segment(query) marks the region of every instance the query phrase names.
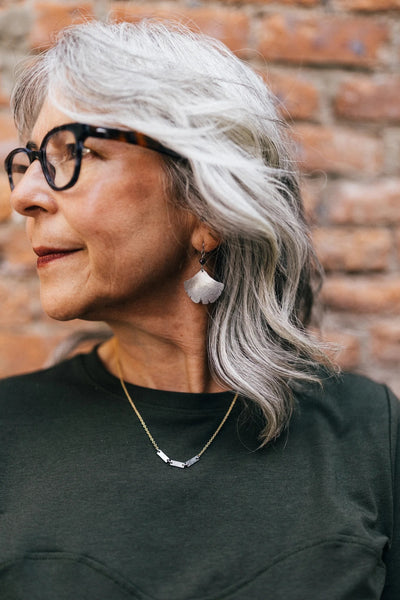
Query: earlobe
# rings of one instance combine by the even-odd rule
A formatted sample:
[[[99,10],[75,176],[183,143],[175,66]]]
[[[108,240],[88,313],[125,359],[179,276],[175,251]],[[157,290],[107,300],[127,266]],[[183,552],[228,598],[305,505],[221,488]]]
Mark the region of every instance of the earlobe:
[[[209,254],[219,246],[222,240],[220,236],[205,223],[200,221],[193,230],[191,237],[191,242],[194,249],[200,253],[199,263],[201,267],[197,274],[184,282],[184,288],[190,299],[195,303],[209,304],[215,302],[220,296],[225,286],[222,282],[217,281],[204,269]]]
[[[216,249],[220,244],[222,240],[220,235],[212,229],[210,227],[207,223],[203,222],[199,222],[194,229],[192,233],[191,240],[193,248],[199,252],[206,251],[204,252],[208,253]]]

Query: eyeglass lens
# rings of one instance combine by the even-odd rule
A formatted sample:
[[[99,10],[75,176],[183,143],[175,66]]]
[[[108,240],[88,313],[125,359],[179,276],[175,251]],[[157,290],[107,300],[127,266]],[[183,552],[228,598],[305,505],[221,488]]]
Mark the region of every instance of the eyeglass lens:
[[[43,150],[44,161],[43,169],[53,185],[58,188],[62,188],[70,182],[74,175],[76,166],[77,150],[77,142],[74,133],[68,130],[62,130],[53,133],[47,140]],[[11,168],[12,178],[15,187],[22,178],[30,164],[29,156],[26,152],[20,151],[13,156]]]
[[[16,153],[15,153],[12,159],[11,167],[10,169],[12,178],[13,186],[16,186],[22,178],[28,168],[30,164],[29,158],[26,152],[22,150]]]
[[[77,143],[74,133],[68,130],[62,130],[55,133],[48,138],[45,150],[46,168],[53,184],[59,188],[68,184],[71,180],[74,174],[76,164],[77,150]]]

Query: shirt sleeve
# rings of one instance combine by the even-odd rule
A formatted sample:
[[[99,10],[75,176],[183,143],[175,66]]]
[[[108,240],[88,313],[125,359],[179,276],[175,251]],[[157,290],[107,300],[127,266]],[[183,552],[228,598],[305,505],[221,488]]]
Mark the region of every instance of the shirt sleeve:
[[[391,543],[389,548],[385,557],[386,569],[386,580],[382,600],[400,600],[400,404],[396,397],[388,390],[388,395],[390,415],[390,429],[391,451],[392,467],[393,489],[393,527]]]

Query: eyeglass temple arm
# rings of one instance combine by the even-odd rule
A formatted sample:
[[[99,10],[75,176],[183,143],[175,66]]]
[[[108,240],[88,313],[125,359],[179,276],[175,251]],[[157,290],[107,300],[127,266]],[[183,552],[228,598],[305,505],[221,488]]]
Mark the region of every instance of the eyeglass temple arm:
[[[124,131],[99,127],[94,127],[92,131],[98,138],[111,139],[119,141],[123,141],[159,152],[170,156],[176,159],[182,160],[184,157],[144,134],[134,131]]]

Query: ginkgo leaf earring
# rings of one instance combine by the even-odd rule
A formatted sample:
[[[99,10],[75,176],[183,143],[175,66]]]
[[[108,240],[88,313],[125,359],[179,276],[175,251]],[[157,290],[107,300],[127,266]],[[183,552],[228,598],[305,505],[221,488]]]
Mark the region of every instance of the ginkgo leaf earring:
[[[184,282],[184,287],[187,294],[194,303],[198,303],[207,304],[215,302],[220,296],[224,288],[224,284],[215,280],[205,271],[204,266],[207,260],[203,243],[203,247],[199,261],[201,266],[200,271],[194,276]]]

